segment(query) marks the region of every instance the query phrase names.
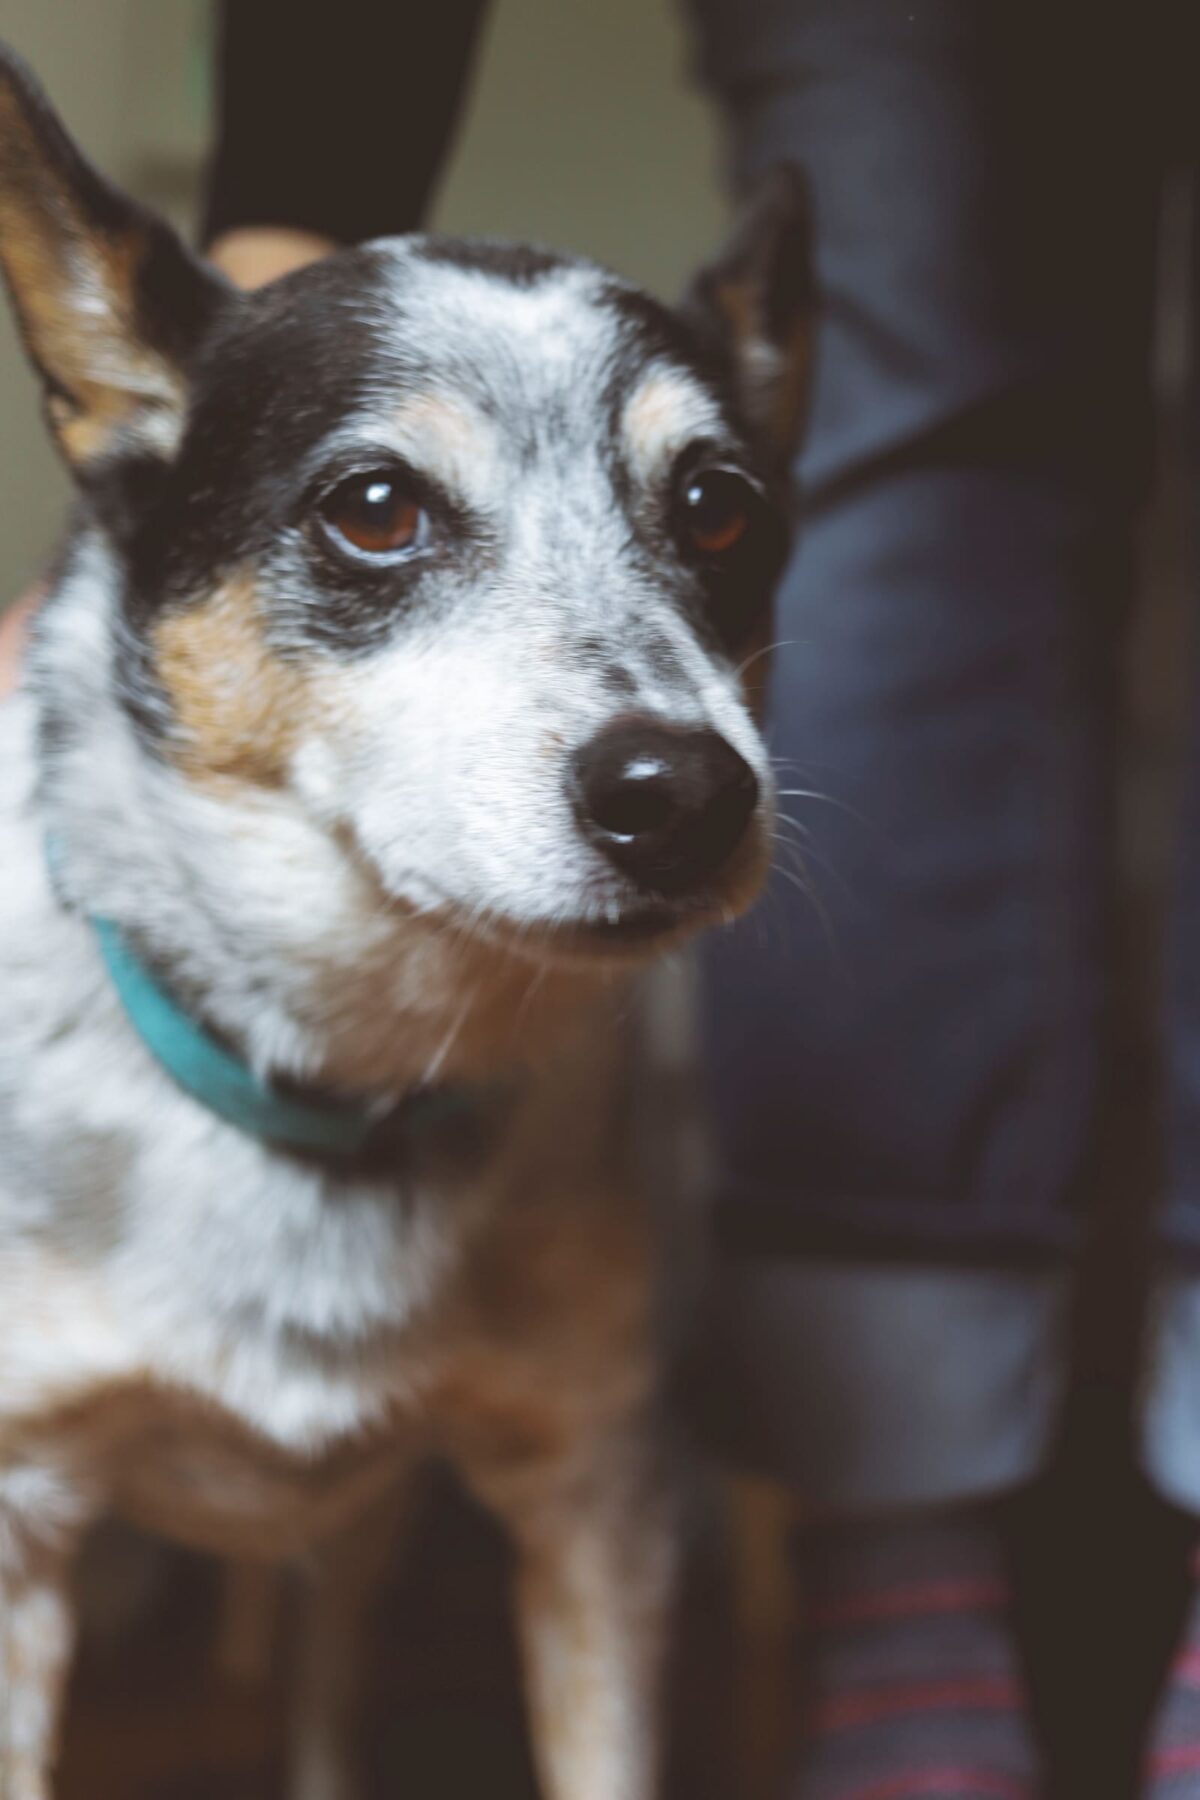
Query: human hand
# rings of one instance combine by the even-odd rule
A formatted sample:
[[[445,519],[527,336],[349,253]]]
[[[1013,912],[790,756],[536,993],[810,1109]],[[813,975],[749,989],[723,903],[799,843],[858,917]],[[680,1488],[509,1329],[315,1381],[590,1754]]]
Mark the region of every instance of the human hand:
[[[0,617],[0,699],[13,690],[18,680],[21,658],[29,620],[36,607],[38,597],[36,593],[25,597]]]
[[[288,228],[266,226],[231,230],[215,240],[208,250],[208,258],[239,287],[255,288],[316,260],[329,253],[335,246],[331,241],[307,232]]]

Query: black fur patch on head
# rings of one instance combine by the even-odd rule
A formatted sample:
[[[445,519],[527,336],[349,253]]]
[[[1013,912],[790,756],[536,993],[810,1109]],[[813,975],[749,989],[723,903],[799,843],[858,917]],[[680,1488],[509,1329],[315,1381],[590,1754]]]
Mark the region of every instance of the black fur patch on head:
[[[416,253],[425,260],[491,276],[521,287],[527,287],[548,276],[573,265],[574,259],[532,246],[485,239],[468,240],[447,236],[430,235],[415,240]]]
[[[271,554],[291,517],[307,454],[368,396],[385,368],[382,332],[372,321],[372,291],[378,288],[377,266],[366,252],[345,252],[248,296],[244,307],[209,340],[197,362],[188,422],[177,457],[165,471],[128,544],[130,617],[136,624],[166,604],[202,597],[230,568]]]
[[[602,298],[621,322],[623,340],[630,353],[643,363],[655,358],[662,358],[693,374],[711,390],[720,378],[722,364],[687,320],[651,295],[617,280],[610,280],[602,288]]]

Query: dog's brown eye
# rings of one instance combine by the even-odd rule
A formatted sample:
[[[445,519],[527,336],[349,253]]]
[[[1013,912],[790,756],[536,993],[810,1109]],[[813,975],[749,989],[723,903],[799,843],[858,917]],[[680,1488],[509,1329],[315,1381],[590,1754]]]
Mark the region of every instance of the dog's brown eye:
[[[727,555],[741,544],[750,531],[759,500],[756,491],[744,477],[732,470],[713,468],[694,472],[685,478],[680,493],[682,515],[687,538],[692,548],[706,558],[718,559]]]
[[[344,481],[328,498],[321,509],[326,526],[356,550],[371,555],[394,554],[413,547],[420,537],[424,520],[423,508],[396,476],[378,472]]]
[[[691,561],[703,586],[705,611],[715,634],[729,651],[736,650],[761,616],[783,566],[789,537],[784,516],[754,479],[733,467],[710,464],[681,470],[676,483],[673,522],[676,543],[686,559]]]

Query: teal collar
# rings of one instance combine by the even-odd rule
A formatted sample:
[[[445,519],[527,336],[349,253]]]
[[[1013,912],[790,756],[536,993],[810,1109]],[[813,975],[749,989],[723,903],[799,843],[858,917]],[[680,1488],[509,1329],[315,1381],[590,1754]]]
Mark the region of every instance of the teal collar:
[[[392,1163],[404,1148],[454,1127],[457,1145],[464,1149],[479,1144],[481,1127],[501,1096],[501,1089],[445,1085],[416,1088],[400,1099],[292,1092],[256,1075],[247,1064],[190,1016],[155,978],[113,921],[88,915],[103,962],[131,1026],[177,1086],[223,1121],[273,1147],[319,1158],[346,1161],[386,1155]],[[51,837],[46,846],[52,878],[57,878],[62,860],[58,843]]]

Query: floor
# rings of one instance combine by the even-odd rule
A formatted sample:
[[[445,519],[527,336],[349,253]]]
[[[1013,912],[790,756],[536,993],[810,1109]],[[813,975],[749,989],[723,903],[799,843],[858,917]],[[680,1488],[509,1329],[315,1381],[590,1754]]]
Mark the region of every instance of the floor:
[[[246,1656],[246,1622],[228,1618],[229,1591],[206,1560],[154,1549],[120,1533],[109,1537],[84,1573],[84,1601],[93,1619],[70,1696],[59,1800],[281,1800],[286,1767],[287,1599],[276,1606],[268,1636]],[[483,1517],[444,1483],[434,1490],[414,1542],[382,1592],[372,1630],[371,1673],[362,1730],[367,1796],[415,1792],[425,1800],[445,1800],[486,1791],[489,1800],[536,1800],[506,1603],[507,1558],[502,1541]],[[696,1557],[685,1600],[674,1688],[691,1720],[679,1734],[670,1789],[698,1800],[747,1792],[732,1770],[735,1703],[727,1586],[713,1556]],[[263,1613],[251,1596],[251,1639],[261,1633]],[[230,1660],[251,1664],[239,1677],[230,1671]]]

